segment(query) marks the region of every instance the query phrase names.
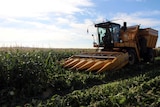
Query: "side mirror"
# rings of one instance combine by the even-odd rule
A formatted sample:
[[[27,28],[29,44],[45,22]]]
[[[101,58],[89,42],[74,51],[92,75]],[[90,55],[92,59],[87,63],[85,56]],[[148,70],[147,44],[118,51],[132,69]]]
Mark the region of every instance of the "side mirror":
[[[93,42],[93,47],[99,47],[97,43],[95,42]]]
[[[98,47],[98,45],[95,41],[94,34],[92,34],[93,40],[93,47]]]

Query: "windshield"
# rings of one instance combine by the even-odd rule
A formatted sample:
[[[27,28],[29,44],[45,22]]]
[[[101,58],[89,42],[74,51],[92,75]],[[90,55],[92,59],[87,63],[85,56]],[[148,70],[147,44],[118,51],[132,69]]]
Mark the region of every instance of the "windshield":
[[[102,38],[105,36],[106,30],[105,28],[100,28],[99,26],[98,30],[99,42],[100,45],[103,45],[103,42]]]
[[[120,30],[120,26],[115,25],[113,26],[112,27],[112,32],[111,30],[113,41],[115,42],[119,42],[119,38]]]
[[[120,26],[118,25],[109,25],[109,26],[105,28],[103,27],[98,27],[98,31],[99,45],[101,46],[105,44],[104,42],[103,44],[103,39],[106,34],[107,38],[109,38],[109,41],[107,41],[111,43],[118,42],[119,42],[119,38]]]

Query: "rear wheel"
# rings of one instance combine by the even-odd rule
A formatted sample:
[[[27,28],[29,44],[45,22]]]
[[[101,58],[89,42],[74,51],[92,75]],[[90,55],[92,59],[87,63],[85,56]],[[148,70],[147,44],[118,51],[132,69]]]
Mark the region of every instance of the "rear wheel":
[[[148,52],[149,50],[148,54],[149,52],[148,58],[149,56],[149,62],[154,63],[155,59],[154,57],[154,53],[153,49],[149,49]]]
[[[154,50],[151,48],[149,48],[148,47],[147,52],[143,57],[144,61],[147,62],[154,63],[155,58],[154,55]]]
[[[132,49],[128,51],[129,55],[129,65],[131,65],[135,64],[135,63],[137,59],[135,50]]]

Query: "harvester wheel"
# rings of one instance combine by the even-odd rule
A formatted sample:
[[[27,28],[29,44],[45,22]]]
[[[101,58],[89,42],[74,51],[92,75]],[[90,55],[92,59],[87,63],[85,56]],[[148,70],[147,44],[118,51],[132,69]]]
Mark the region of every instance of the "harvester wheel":
[[[154,63],[155,58],[154,57],[154,50],[152,48],[148,48],[147,50],[147,54],[143,57],[144,61],[147,62]]]
[[[154,63],[155,58],[154,57],[154,53],[153,49],[149,49],[148,52],[149,50],[149,56],[148,54],[149,60],[150,63]]]
[[[131,65],[135,64],[136,60],[136,54],[134,50],[132,49],[128,51],[129,57],[129,65]]]

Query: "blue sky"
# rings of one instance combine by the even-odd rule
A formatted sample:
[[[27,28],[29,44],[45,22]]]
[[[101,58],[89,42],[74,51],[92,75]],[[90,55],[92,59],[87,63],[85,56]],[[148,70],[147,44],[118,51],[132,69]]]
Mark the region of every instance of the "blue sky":
[[[147,27],[151,27],[160,31],[160,8],[159,4],[160,4],[159,0],[0,0],[0,47],[9,46],[35,47],[56,48],[92,48],[93,39],[91,35],[92,33],[96,36],[96,30],[93,25],[95,23],[102,22],[108,20],[113,20],[113,21],[121,24],[125,21],[128,22],[128,25],[132,25],[141,24],[141,28]],[[160,41],[158,38],[157,46],[160,46]],[[87,34],[87,29],[89,29],[89,34]]]

